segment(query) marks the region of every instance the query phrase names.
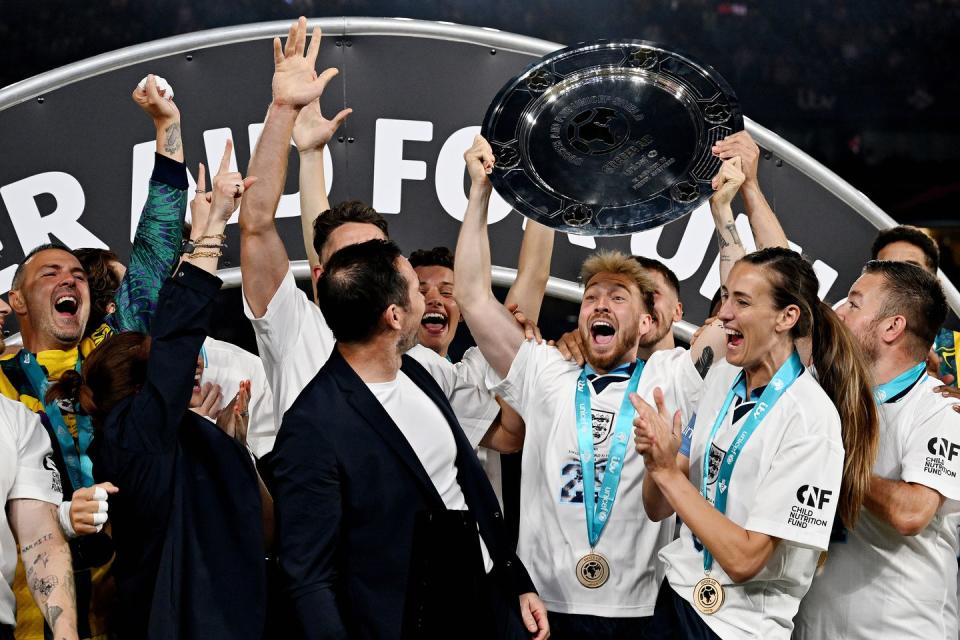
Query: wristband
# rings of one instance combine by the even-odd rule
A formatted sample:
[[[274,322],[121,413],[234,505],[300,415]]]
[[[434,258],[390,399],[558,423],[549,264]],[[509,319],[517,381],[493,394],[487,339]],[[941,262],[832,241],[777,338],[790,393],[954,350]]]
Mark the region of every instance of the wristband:
[[[74,539],[79,536],[73,528],[70,517],[71,501],[63,501],[58,508],[58,518],[61,530],[67,539]]]

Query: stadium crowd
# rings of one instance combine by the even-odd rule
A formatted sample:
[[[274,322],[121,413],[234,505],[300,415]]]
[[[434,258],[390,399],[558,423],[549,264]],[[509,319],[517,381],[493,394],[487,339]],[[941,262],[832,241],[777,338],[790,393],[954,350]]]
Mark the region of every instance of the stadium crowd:
[[[599,250],[582,263],[583,297],[576,327],[555,341],[544,341],[536,326],[550,271],[554,232],[533,222],[526,224],[516,279],[503,304],[493,295],[487,226],[494,152],[479,135],[464,155],[471,188],[456,248],[418,248],[407,259],[390,239],[387,220],[362,202],[327,202],[322,150],[351,111],[324,117],[318,100],[337,70],[316,71],[321,35],[301,18],[274,47],[273,99],[246,175],[230,170],[230,142],[214,175],[201,164],[187,227],[188,187],[178,108],[152,75],[132,96],[157,130],[155,165],[128,265],[107,250],[40,245],[20,263],[0,316],[17,315],[23,344],[0,358],[0,484],[6,505],[0,529],[0,639],[169,638],[652,638],[956,638],[960,427],[953,332],[943,329],[948,307],[937,278],[938,248],[921,230],[901,226],[880,233],[861,275],[835,309],[820,300],[813,266],[792,249],[757,180],[758,147],[744,131],[717,142],[713,152],[722,160],[710,202],[719,245],[721,290],[712,314],[687,347],[675,343],[672,327],[684,315],[677,276],[656,259]],[[243,305],[256,334],[259,357],[209,337],[221,280],[216,276],[228,221],[239,206]],[[313,299],[298,288],[275,222],[292,137],[299,151],[301,218],[313,284]],[[501,507],[497,453],[521,452],[519,543],[512,544]],[[759,250],[745,253],[730,204],[739,193]],[[461,321],[477,344],[454,364],[446,352]]]

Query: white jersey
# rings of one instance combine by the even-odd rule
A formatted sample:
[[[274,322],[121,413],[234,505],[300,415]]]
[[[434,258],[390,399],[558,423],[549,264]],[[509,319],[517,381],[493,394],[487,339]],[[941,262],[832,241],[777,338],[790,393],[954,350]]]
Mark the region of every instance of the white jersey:
[[[751,579],[736,585],[715,559],[710,575],[724,586],[725,602],[716,613],[700,617],[723,640],[746,639],[780,640],[789,638],[799,603],[811,584],[821,550],[826,550],[839,497],[844,456],[838,412],[809,371],[804,371],[769,410],[736,460],[729,486],[726,517],[745,529],[780,539],[766,565]],[[706,443],[723,404],[741,369],[722,360],[708,373],[692,435],[689,479],[697,488],[701,486]],[[694,585],[704,577],[702,546],[685,524],[678,539],[661,551],[670,587],[691,604]],[[708,491],[712,494],[721,461],[750,411],[742,415],[732,406],[721,424],[711,447]]]
[[[266,312],[259,318],[255,317],[243,295],[245,314],[250,320],[255,332],[259,352],[274,398],[274,417],[281,424],[283,415],[326,362],[333,350],[335,339],[320,310],[297,285],[290,268],[268,305]],[[470,371],[463,367],[457,367],[428,348],[417,345],[407,353],[425,367],[443,388],[462,427],[468,435],[488,428],[500,408],[485,391],[469,381]]]
[[[251,383],[251,395],[248,407],[249,417],[247,443],[253,454],[259,458],[269,453],[273,448],[278,427],[274,414],[274,399],[260,358],[233,344],[208,337],[204,342],[201,353],[204,357],[204,368],[201,383],[209,382],[217,384],[221,387],[225,404],[230,402],[238,390],[241,381],[248,379]]]
[[[940,493],[946,499],[927,527],[914,536],[903,536],[867,509],[862,509],[857,525],[845,533],[845,541],[832,542],[822,574],[816,577],[797,618],[797,637],[811,640],[823,638],[957,639],[958,631],[957,604],[957,514],[960,504],[960,416],[952,410],[952,402],[931,390],[942,383],[926,376],[898,400],[880,405],[881,440],[874,472],[879,477],[924,485]]]
[[[11,589],[17,563],[17,546],[8,522],[6,507],[10,501],[18,499],[32,499],[59,505],[62,499],[61,479],[53,461],[50,440],[38,416],[19,403],[0,396],[0,495],[3,499],[3,507],[0,511],[0,625],[15,625],[15,596]],[[54,515],[51,522],[57,522]]]
[[[611,574],[605,585],[595,589],[586,588],[577,580],[577,562],[590,551],[584,505],[584,490],[578,451],[575,394],[582,367],[565,360],[555,348],[528,341],[522,345],[505,379],[500,381],[492,371],[488,379],[493,390],[516,408],[527,424],[522,460],[521,503],[518,552],[549,611],[610,617],[639,617],[652,615],[663,570],[655,554],[672,539],[675,525],[672,517],[658,523],[651,522],[643,509],[642,484],[645,471],[644,461],[633,446],[632,426],[615,505],[594,551],[608,559]],[[689,352],[680,348],[653,353],[642,372],[637,393],[652,405],[654,387],[662,387],[668,409],[679,409],[687,419],[698,399],[703,382],[692,363]],[[615,424],[629,380],[621,376],[598,392],[589,383],[596,464],[596,491],[602,481]]]

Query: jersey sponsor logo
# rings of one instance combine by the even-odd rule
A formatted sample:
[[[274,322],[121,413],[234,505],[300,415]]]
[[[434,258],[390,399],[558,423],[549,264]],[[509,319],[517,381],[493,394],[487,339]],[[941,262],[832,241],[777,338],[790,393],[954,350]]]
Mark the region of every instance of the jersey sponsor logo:
[[[43,467],[51,472],[51,489],[58,493],[63,494],[61,476],[51,455],[48,454],[43,461]]]
[[[798,502],[802,505],[822,509],[825,504],[829,503],[831,497],[833,492],[829,490],[821,489],[811,485],[805,484],[798,488],[796,495]]]
[[[813,526],[825,528],[829,525],[828,521],[816,515],[814,510],[820,511],[829,502],[833,491],[819,488],[805,483],[797,489],[796,496],[799,505],[793,505],[787,519],[787,525],[803,529]]]
[[[927,446],[928,450],[932,455],[946,458],[947,461],[952,461],[960,452],[960,445],[953,443],[942,437],[934,437],[929,440]]]
[[[933,475],[954,478],[957,476],[957,472],[947,467],[947,463],[953,460],[960,452],[960,445],[941,437],[933,437],[928,441],[927,446],[928,452],[933,455],[926,457],[924,468],[924,472]]]

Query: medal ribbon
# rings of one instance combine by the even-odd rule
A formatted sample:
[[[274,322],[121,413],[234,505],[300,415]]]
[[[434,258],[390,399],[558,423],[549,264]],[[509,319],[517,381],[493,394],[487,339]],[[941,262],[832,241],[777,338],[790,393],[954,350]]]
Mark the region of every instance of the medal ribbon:
[[[917,382],[926,373],[926,363],[922,362],[907,370],[889,382],[876,386],[873,391],[876,402],[879,405],[884,403],[888,400],[894,398]]]
[[[703,469],[701,488],[701,493],[721,514],[725,514],[730,481],[736,463],[741,452],[766,415],[804,370],[798,353],[794,351],[784,364],[780,367],[762,393],[755,406],[737,433],[729,449],[721,460],[717,476],[713,500],[709,497],[708,490],[711,450],[714,439],[729,410],[738,390],[742,385],[745,399],[747,395],[745,372],[741,371],[728,394],[713,425],[707,440],[702,465]],[[703,550],[703,563],[705,572],[709,572],[713,563],[713,556],[704,545]]]
[[[94,482],[92,461],[86,453],[93,438],[93,428],[91,418],[78,412],[75,415],[79,442],[75,442],[59,406],[56,402],[45,403],[45,397],[50,383],[34,355],[22,348],[19,355],[19,362],[39,402],[44,405],[44,409],[53,427],[72,484],[75,489],[92,486]],[[81,358],[78,352],[75,369],[78,373],[81,368]]]
[[[589,544],[593,548],[597,543],[613,509],[626,453],[635,410],[628,396],[637,390],[644,363],[638,360],[625,390],[617,416],[606,468],[599,493],[595,489],[595,457],[590,394],[587,368],[581,371],[576,390],[575,401],[578,446],[583,482],[585,511]]]

